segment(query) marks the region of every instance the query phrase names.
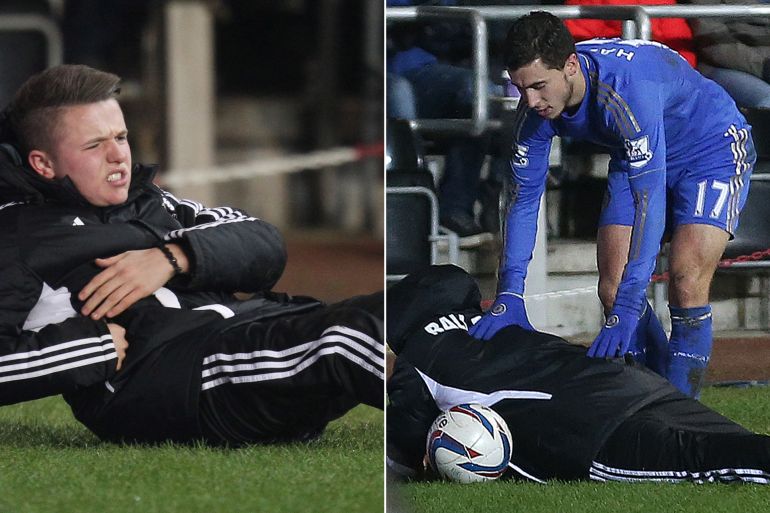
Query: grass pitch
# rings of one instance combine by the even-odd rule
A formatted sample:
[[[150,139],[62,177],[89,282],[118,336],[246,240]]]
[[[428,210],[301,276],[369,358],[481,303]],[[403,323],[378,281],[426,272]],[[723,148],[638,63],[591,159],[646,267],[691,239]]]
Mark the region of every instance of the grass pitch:
[[[720,484],[696,485],[597,483],[590,482],[572,483],[551,482],[546,485],[527,483],[497,482],[466,485],[439,482],[400,484],[388,493],[388,511],[410,513],[427,513],[453,511],[472,511],[546,513],[677,513],[681,512],[766,513],[770,510],[770,486],[736,484],[732,485]],[[753,431],[770,434],[770,387],[736,388],[712,388],[704,390],[702,402]]]
[[[127,446],[102,443],[74,419],[65,402],[59,398],[47,399],[0,408],[0,512],[143,512],[184,513],[253,512],[374,512],[383,510],[383,424],[381,411],[361,406],[330,425],[323,437],[311,443],[248,447],[240,449],[216,449],[200,446],[192,447],[169,444],[157,447]]]

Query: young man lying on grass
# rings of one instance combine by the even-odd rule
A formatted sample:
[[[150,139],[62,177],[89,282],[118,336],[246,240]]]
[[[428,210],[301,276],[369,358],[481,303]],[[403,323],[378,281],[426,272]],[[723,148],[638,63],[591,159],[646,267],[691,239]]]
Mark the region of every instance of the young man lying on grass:
[[[383,393],[382,294],[360,297],[327,306],[311,298],[292,298],[269,291],[283,272],[286,256],[282,238],[272,225],[230,207],[208,208],[194,201],[180,200],[152,184],[156,168],[132,163],[127,130],[118,100],[119,77],[84,66],[64,65],[44,71],[24,83],[3,115],[0,161],[0,405],[63,394],[78,419],[103,439],[146,442],[202,440],[214,444],[304,440],[318,435],[328,423],[361,402],[382,409]],[[239,301],[232,294],[237,291],[255,293],[251,300]]]

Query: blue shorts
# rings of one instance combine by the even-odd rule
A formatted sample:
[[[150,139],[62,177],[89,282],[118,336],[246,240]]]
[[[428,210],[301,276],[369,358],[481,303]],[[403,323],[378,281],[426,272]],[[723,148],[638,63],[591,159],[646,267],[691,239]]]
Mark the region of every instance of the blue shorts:
[[[739,215],[747,198],[751,173],[757,157],[751,137],[751,128],[747,125],[739,130],[733,125],[714,146],[712,151],[683,164],[670,165],[666,172],[666,231],[670,233],[679,225],[690,224],[709,224],[725,230],[733,237],[738,225]],[[634,226],[635,207],[627,173],[611,162],[608,177],[608,186],[598,226],[613,225]]]

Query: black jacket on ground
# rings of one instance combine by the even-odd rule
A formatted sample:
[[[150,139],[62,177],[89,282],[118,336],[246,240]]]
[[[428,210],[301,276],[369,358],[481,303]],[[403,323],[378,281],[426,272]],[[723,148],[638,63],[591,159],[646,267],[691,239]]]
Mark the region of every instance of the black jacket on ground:
[[[406,278],[389,289],[387,295],[387,341],[397,356],[393,373],[388,382],[387,431],[387,454],[389,467],[398,473],[408,475],[420,467],[424,456],[427,432],[440,411],[460,403],[476,402],[490,406],[505,419],[512,433],[514,475],[544,480],[553,479],[587,479],[592,461],[612,433],[624,420],[644,407],[660,400],[683,401],[689,400],[662,378],[648,371],[605,360],[591,359],[585,356],[585,348],[569,344],[561,338],[512,326],[502,329],[490,341],[479,341],[468,334],[467,329],[473,319],[481,315],[478,287],[469,275],[455,266],[436,266]]]
[[[179,391],[158,390],[159,409],[163,407],[163,395],[176,402],[181,392],[188,398],[187,404],[176,406],[176,415],[195,424],[202,352],[206,333],[222,325],[235,313],[246,313],[249,319],[260,319],[306,309],[319,303],[312,301],[294,301],[268,292],[284,270],[286,255],[281,236],[273,226],[230,207],[209,208],[192,201],[178,199],[151,183],[156,169],[139,165],[134,166],[128,200],[119,206],[95,207],[84,201],[69,179],[47,181],[25,166],[15,165],[0,151],[0,347],[0,404],[9,404],[64,393],[78,418],[95,430],[93,423],[105,411],[87,411],[84,405],[95,403],[85,398],[101,394],[113,395],[145,364],[152,366],[152,353],[187,332],[192,336],[189,345],[176,343],[179,360]],[[77,298],[78,291],[102,270],[93,261],[128,251],[155,247],[161,241],[179,243],[190,257],[191,273],[175,277],[153,296],[142,299],[114,320],[126,328],[129,347],[121,372],[115,374],[116,355],[106,320],[95,321],[78,313],[83,304]],[[258,293],[251,301],[237,301],[233,296],[234,291]],[[166,420],[172,433],[175,420]]]

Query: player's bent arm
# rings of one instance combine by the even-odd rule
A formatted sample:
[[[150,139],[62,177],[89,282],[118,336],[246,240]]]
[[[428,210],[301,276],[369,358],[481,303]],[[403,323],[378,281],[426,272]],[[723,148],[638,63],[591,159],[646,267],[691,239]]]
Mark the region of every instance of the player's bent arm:
[[[87,317],[77,316],[56,324],[49,324],[37,332],[21,330],[3,323],[0,335],[0,404],[4,405],[72,392],[82,388],[104,383],[115,375],[118,355],[106,322],[94,321]]]
[[[501,329],[510,325],[518,325],[530,330],[534,329],[528,319],[523,299],[524,282],[536,239],[538,214],[541,198],[545,189],[548,161],[553,133],[551,128],[541,120],[533,118],[525,118],[510,165],[513,191],[505,196],[503,238],[503,248],[498,269],[497,297],[491,308],[477,323],[470,327],[469,332],[473,337],[482,340],[489,340]]]
[[[665,225],[666,201],[666,145],[663,106],[666,91],[655,90],[656,84],[641,80],[620,84],[624,89],[623,102],[627,102],[621,112],[616,109],[606,109],[605,114],[610,129],[614,131],[620,142],[618,150],[624,152],[623,157],[619,158],[621,168],[628,174],[628,182],[634,205],[634,218],[627,263],[615,296],[615,300],[605,323],[586,354],[591,357],[613,357],[622,355],[627,351],[633,332],[644,309],[646,289],[653,271]]]
[[[503,248],[499,269],[498,293],[507,292],[518,294],[524,294],[524,281],[526,277],[528,265],[531,260],[537,232],[537,224],[539,208],[542,195],[545,188],[545,172],[543,172],[541,183],[515,183],[513,193],[506,206]]]
[[[665,229],[666,194],[665,187],[665,169],[655,169],[630,178],[631,191],[635,199],[635,222],[632,233],[628,262],[616,296],[615,304],[623,304],[629,306],[638,306],[640,314],[644,302],[646,289],[654,269],[656,260],[660,247],[660,242]]]
[[[635,309],[641,315],[644,303],[646,289],[655,266],[656,259],[665,227],[666,203],[666,161],[667,155],[665,131],[660,95],[655,95],[652,91],[646,94],[637,90],[629,93],[628,98],[638,121],[638,131],[625,139],[625,168],[628,173],[630,190],[633,197],[635,214],[628,260],[616,297],[615,304]]]
[[[184,226],[165,235],[166,242],[178,244],[190,261],[190,272],[184,285],[192,289],[205,289],[253,292],[270,289],[280,277],[284,269],[287,257],[284,242],[277,228],[266,222],[233,208],[225,207],[208,208],[194,201],[177,199],[165,191],[161,191],[165,207]]]
[[[664,170],[653,170],[630,180],[632,192],[634,196],[636,213],[629,252],[629,258],[610,313],[605,324],[587,352],[588,357],[614,357],[623,355],[627,350],[634,330],[643,311],[645,303],[646,291],[654,266],[664,228],[665,196],[665,185],[660,182],[665,180]]]
[[[665,227],[667,152],[663,105],[668,94],[658,83],[640,79],[616,84],[617,90],[622,92],[618,101],[627,103],[622,112],[608,108],[605,113],[610,129],[619,137],[623,154],[620,165],[628,174],[630,190],[633,197],[635,214],[628,259],[614,304],[634,309],[638,314],[642,313],[646,289],[653,271]]]
[[[0,269],[0,404],[9,404],[73,391],[80,388],[100,384],[113,377],[116,371],[117,355],[107,324],[103,321],[96,321],[42,300],[44,284],[32,271],[22,264],[10,261],[8,253],[3,253],[1,260],[5,263]]]
[[[511,162],[513,190],[511,195],[505,198],[505,220],[503,232],[503,249],[499,266],[498,292],[524,293],[524,282],[534,247],[537,231],[537,224],[540,202],[545,188],[551,142],[550,138],[546,140],[534,140],[526,146],[517,143],[517,152]]]

